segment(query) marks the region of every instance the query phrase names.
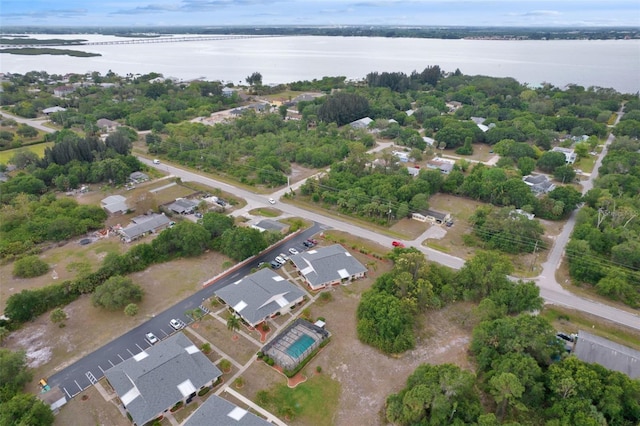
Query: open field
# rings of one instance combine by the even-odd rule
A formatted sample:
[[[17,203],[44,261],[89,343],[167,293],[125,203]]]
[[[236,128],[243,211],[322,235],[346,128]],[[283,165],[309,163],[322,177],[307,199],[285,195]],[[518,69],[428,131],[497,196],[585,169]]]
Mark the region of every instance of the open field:
[[[208,252],[196,259],[180,259],[149,267],[144,271],[129,275],[134,282],[142,287],[145,293],[143,300],[138,304],[139,312],[136,317],[127,317],[121,311],[113,312],[93,307],[90,300],[90,295],[85,295],[63,308],[69,317],[64,328],[52,324],[47,314],[43,315],[31,322],[24,324],[21,329],[10,334],[2,345],[14,350],[21,349],[26,350],[30,366],[34,368],[34,378],[46,377],[96,349],[97,345],[102,345],[146,321],[147,318],[161,312],[178,301],[200,289],[205,280],[223,271],[222,265],[229,260],[218,252]],[[39,390],[35,379],[27,388],[34,392]]]
[[[44,155],[44,152],[47,147],[53,146],[54,142],[45,142],[47,143],[42,143],[31,145],[21,147],[3,151],[0,151],[0,164],[8,164],[9,160],[18,152],[30,151],[36,153],[41,159]]]

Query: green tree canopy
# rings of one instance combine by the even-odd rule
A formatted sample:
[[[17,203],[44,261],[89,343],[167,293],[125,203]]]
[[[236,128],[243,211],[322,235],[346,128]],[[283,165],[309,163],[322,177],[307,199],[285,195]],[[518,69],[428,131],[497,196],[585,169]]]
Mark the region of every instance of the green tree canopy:
[[[133,283],[130,278],[119,276],[113,276],[97,287],[92,296],[92,301],[95,306],[99,306],[112,311],[122,309],[130,303],[140,302],[142,299],[143,291],[141,287]]]

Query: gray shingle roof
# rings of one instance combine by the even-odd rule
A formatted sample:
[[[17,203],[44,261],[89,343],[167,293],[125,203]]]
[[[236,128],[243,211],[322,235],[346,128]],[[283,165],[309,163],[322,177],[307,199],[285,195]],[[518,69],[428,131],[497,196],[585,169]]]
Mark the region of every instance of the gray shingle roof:
[[[154,214],[147,216],[139,216],[132,220],[133,223],[124,228],[120,232],[127,238],[133,240],[146,233],[168,226],[170,222],[169,218],[162,214]]]
[[[591,363],[597,363],[611,370],[622,372],[632,378],[640,378],[640,351],[634,350],[630,348],[584,331],[580,330],[578,336],[574,351],[575,356],[583,361]]]
[[[269,219],[264,219],[257,223],[256,223],[255,227],[265,230],[279,231],[279,232],[283,231],[286,227],[287,226],[275,220]]]
[[[180,198],[179,198],[169,205],[168,208],[173,211],[180,214],[191,211],[200,204],[196,201]]]
[[[105,375],[136,424],[141,425],[157,417],[160,413],[205,385],[217,379],[222,373],[184,334],[179,333],[105,371]]]
[[[256,272],[246,276],[240,280],[219,290],[215,294],[233,309],[251,325],[255,325],[271,315],[279,311],[285,306],[294,302],[307,294],[303,290],[283,278],[269,269],[261,269]]]
[[[111,214],[121,212],[126,212],[128,209],[126,202],[126,197],[119,195],[114,195],[107,197],[101,201],[102,206],[106,210]]]
[[[226,426],[273,426],[269,422],[255,415],[216,395],[212,395],[192,414],[181,426],[209,426],[213,425]]]
[[[336,244],[327,247],[312,249],[290,257],[296,267],[305,277],[312,287],[316,288],[325,284],[342,280],[367,271],[366,267],[357,260],[345,249],[340,244]]]

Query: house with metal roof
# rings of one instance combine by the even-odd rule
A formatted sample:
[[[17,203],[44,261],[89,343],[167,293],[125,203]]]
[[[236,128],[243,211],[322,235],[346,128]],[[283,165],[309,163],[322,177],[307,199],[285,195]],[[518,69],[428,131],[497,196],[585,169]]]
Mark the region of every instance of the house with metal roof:
[[[216,395],[212,395],[189,417],[185,421],[181,426],[208,426],[212,425],[237,426],[273,426],[273,424],[238,406]]]
[[[454,161],[446,159],[438,158],[430,160],[426,163],[426,167],[433,170],[437,170],[444,174],[449,174],[453,170],[454,166]]]
[[[300,288],[269,269],[261,269],[256,272],[245,277],[215,292],[216,296],[226,304],[249,325],[254,327],[271,317],[286,313],[296,305],[304,300],[306,293]]]
[[[290,258],[300,275],[304,277],[306,284],[314,291],[331,286],[352,281],[364,277],[367,271],[366,267],[351,255],[352,254],[339,244],[335,244],[327,247],[316,248],[291,256]]]
[[[412,219],[422,222],[426,222],[428,221],[434,224],[442,224],[451,221],[451,213],[445,213],[433,210],[428,209],[426,210],[412,213]]]
[[[136,425],[143,425],[155,419],[179,402],[188,402],[199,390],[212,385],[223,373],[182,333],[177,333],[105,371],[105,376],[117,394],[123,406],[128,412]]]
[[[169,204],[168,209],[175,213],[180,214],[192,214],[199,203],[198,201],[191,200],[183,198],[177,198],[173,203]]]
[[[152,214],[148,215],[143,215],[135,217],[128,226],[119,230],[118,232],[124,242],[128,243],[134,241],[143,236],[152,233],[156,233],[168,227],[171,223],[170,219],[163,214]]]
[[[580,330],[577,339],[573,353],[576,357],[585,362],[592,363],[597,363],[608,369],[621,372],[633,379],[640,378],[640,351],[635,350],[628,347],[584,331]]]
[[[63,107],[55,106],[53,107],[46,108],[42,110],[43,114],[47,115],[59,112],[63,112],[67,110]]]
[[[113,215],[122,214],[126,213],[129,209],[126,202],[126,197],[119,195],[113,195],[101,200],[101,204],[102,208],[106,210],[108,214]]]
[[[373,121],[374,120],[369,117],[364,117],[362,118],[354,121],[349,124],[352,128],[357,129],[366,129]]]

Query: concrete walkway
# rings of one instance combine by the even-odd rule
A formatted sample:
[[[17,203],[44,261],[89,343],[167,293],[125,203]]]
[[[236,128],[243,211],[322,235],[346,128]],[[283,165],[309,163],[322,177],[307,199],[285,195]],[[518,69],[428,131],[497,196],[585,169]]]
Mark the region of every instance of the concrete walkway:
[[[265,417],[268,421],[275,424],[279,426],[287,426],[287,424],[282,421],[275,416],[254,403],[239,393],[228,387],[223,390],[228,393],[248,406]]]

